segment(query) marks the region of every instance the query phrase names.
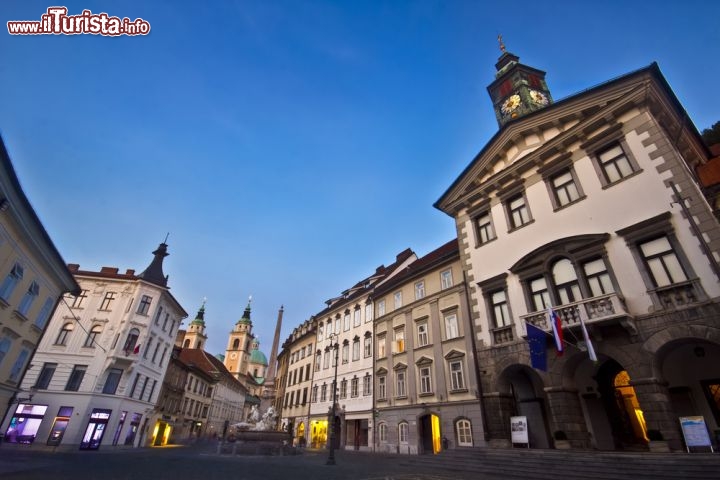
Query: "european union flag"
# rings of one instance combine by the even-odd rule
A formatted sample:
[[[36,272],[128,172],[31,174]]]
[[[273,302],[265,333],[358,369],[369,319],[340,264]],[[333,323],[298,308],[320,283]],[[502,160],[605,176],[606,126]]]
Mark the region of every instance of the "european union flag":
[[[547,353],[546,342],[547,334],[539,328],[529,323],[526,323],[527,331],[527,340],[529,344],[531,362],[531,366],[536,369],[547,372]]]

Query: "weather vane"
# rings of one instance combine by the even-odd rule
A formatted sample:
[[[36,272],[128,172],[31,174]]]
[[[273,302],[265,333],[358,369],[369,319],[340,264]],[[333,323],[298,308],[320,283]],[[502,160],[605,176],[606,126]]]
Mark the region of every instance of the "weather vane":
[[[498,34],[497,38],[501,52],[505,53],[506,52],[506,48],[504,42],[503,44],[502,34]]]

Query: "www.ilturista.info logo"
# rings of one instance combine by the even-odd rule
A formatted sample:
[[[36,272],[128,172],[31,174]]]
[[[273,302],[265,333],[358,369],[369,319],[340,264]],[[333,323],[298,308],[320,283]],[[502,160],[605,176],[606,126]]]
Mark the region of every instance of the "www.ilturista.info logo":
[[[50,34],[59,35],[91,34],[98,35],[115,36],[126,35],[130,36],[139,35],[147,35],[150,31],[150,23],[140,18],[133,20],[111,16],[105,13],[94,14],[89,10],[83,10],[80,15],[67,15],[67,7],[48,7],[47,12],[42,15],[40,21],[7,21],[9,35],[46,35]]]

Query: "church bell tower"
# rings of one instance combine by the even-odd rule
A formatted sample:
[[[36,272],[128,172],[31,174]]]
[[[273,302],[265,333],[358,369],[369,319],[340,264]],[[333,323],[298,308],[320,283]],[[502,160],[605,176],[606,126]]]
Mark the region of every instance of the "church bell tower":
[[[205,307],[205,300],[199,310],[195,319],[190,324],[185,334],[183,345],[184,348],[199,349],[203,349],[207,340],[207,336],[205,332],[206,327],[204,319]]]
[[[241,378],[247,373],[251,341],[254,337],[252,333],[251,308],[252,297],[249,298],[248,303],[242,316],[236,323],[229,335],[228,344],[225,355],[224,364],[228,371],[237,378]]]
[[[501,36],[497,36],[502,54],[496,64],[495,80],[487,88],[492,101],[498,123],[501,128],[508,122],[549,106],[553,101],[545,80],[545,72],[519,63],[519,57],[511,53],[507,52]]]

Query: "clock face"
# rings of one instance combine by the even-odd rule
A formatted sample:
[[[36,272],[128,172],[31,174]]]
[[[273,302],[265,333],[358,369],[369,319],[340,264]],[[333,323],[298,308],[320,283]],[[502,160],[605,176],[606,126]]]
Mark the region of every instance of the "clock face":
[[[235,359],[237,355],[235,352],[234,352],[230,354],[231,359]]]
[[[514,111],[519,107],[521,103],[521,99],[518,94],[514,94],[509,97],[502,103],[501,107],[501,111],[504,115],[508,115]]]
[[[541,92],[534,90],[530,90],[529,93],[531,100],[536,104],[544,106],[548,104],[549,102],[548,97],[544,94]]]

